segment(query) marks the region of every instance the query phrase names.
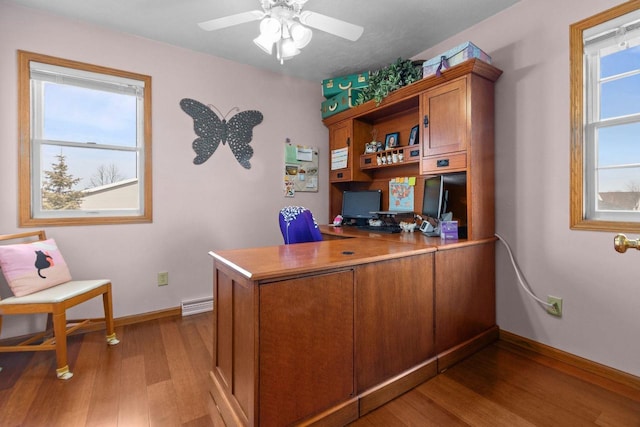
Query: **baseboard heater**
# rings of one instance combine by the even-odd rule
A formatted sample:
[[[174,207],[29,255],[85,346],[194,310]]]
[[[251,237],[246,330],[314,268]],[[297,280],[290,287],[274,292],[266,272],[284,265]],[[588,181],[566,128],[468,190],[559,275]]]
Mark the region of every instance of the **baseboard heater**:
[[[185,301],[183,301],[181,306],[182,310],[182,317],[187,316],[205,312],[212,311],[213,309],[213,297],[206,297],[208,298],[203,298]]]

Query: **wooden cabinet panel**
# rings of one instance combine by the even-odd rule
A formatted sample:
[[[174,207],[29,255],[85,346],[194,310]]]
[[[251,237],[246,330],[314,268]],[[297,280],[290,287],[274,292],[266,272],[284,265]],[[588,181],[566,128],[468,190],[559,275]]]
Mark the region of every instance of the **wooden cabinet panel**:
[[[496,321],[495,296],[495,240],[489,242],[436,252],[435,292],[436,296],[435,321],[436,352],[440,353],[462,343],[495,326]]]
[[[261,426],[278,426],[289,425],[343,402],[354,396],[353,372],[353,270],[349,270],[260,285],[260,376],[259,393]]]
[[[433,253],[368,264],[356,267],[355,351],[356,381],[357,392],[360,393],[388,379],[424,362],[434,355],[433,314]]]
[[[217,382],[221,384],[220,392],[225,394],[224,398],[234,409],[235,415],[245,424],[253,424],[254,416],[255,396],[254,396],[256,368],[254,355],[256,350],[254,338],[255,334],[255,311],[254,297],[256,290],[253,286],[234,280],[233,276],[228,274],[216,268],[214,286],[214,369],[213,374]]]
[[[467,78],[460,78],[426,91],[422,96],[422,131],[423,157],[426,157],[448,153],[452,153],[466,150],[468,141],[467,110]]]

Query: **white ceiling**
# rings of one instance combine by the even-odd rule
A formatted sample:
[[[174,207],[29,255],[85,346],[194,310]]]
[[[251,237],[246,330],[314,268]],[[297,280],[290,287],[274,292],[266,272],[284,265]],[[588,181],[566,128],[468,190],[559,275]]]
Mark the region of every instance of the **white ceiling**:
[[[312,42],[297,56],[281,65],[274,57],[270,57],[254,45],[252,41],[259,33],[259,21],[251,22],[225,29],[209,32],[200,29],[196,23],[237,13],[261,9],[259,0],[14,0],[10,0],[14,3],[136,35],[243,63],[259,68],[312,81],[368,70],[376,70],[400,58],[411,58],[447,38],[489,17],[514,4],[517,0],[309,0],[302,10],[309,10],[365,27],[364,32],[359,41],[353,42],[314,29]]]

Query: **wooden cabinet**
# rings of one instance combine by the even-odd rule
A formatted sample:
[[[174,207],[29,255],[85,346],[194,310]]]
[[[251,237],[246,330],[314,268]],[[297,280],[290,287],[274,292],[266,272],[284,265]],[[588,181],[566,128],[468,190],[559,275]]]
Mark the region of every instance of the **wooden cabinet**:
[[[422,156],[428,158],[434,156],[466,151],[468,138],[467,129],[467,77],[462,77],[425,91],[421,96],[422,138]],[[459,164],[464,168],[467,162]],[[423,172],[431,172],[431,170],[423,170]]]
[[[330,146],[339,147],[339,141],[351,141],[350,162],[346,171],[331,171],[329,195],[330,220],[341,212],[342,192],[348,190],[379,189],[383,191],[383,210],[389,210],[388,183],[390,178],[406,176],[424,177],[437,174],[463,173],[466,187],[461,211],[452,212],[460,227],[466,227],[468,239],[483,239],[494,235],[494,83],[502,73],[499,69],[476,59],[472,59],[442,72],[441,76],[430,76],[393,92],[377,107],[373,100],[324,120],[330,131]],[[399,132],[401,148],[419,156],[420,162],[410,161],[401,164],[377,165],[373,156],[364,154],[364,144],[371,141],[371,132],[374,128],[378,133],[378,139],[383,141],[386,133]],[[423,183],[419,182],[414,191],[414,212],[421,213]],[[419,146],[407,146],[411,127],[419,125]],[[360,163],[352,158],[360,155]]]
[[[347,120],[336,124],[329,127],[329,145],[331,154],[335,153],[335,150],[346,149],[347,153],[347,164],[346,168],[334,169],[331,166],[329,182],[369,181],[372,178],[361,170],[358,163],[360,154],[364,152],[364,145],[367,141],[365,135],[370,134],[370,127],[364,123]]]
[[[214,258],[214,317],[213,358],[211,394],[226,425],[249,426],[276,426],[310,424],[343,426],[436,375],[437,371],[434,343],[433,306],[434,249],[383,240],[373,245],[369,239],[344,239],[302,244],[255,248],[211,253]]]

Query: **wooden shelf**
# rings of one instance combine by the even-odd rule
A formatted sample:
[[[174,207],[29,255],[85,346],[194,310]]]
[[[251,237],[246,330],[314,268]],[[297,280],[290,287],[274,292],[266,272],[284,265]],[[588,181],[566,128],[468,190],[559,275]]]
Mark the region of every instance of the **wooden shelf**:
[[[414,163],[419,163],[421,158],[420,149],[418,145],[412,146],[401,146],[393,149],[389,149],[372,153],[364,154],[360,156],[360,169],[376,169],[391,168]],[[393,157],[393,153],[399,156],[400,151],[403,155],[403,160],[389,163],[388,159]],[[385,163],[378,164],[378,158],[383,156],[386,158]]]

